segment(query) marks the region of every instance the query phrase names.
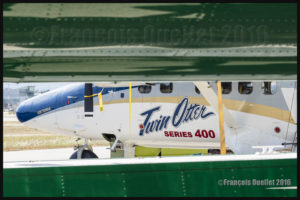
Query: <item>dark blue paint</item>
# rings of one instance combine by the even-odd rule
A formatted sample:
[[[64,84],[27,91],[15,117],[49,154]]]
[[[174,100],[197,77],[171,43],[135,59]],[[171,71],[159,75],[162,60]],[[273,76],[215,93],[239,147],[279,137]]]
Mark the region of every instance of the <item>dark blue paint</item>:
[[[172,125],[177,128],[178,127],[183,123],[198,119],[200,115],[200,117],[203,119],[213,115],[215,114],[212,112],[206,113],[206,109],[207,110],[205,105],[200,106],[199,104],[189,104],[189,101],[187,97],[186,97],[181,100],[181,101],[177,106],[172,117]],[[159,106],[152,109],[146,111],[140,114],[142,116],[146,116],[143,125],[140,125],[141,129],[139,135],[143,136],[144,132],[148,134],[150,132],[166,129],[171,116],[164,116],[160,115],[160,118],[155,120],[150,121],[151,117],[153,113],[160,110],[160,106]]]
[[[74,84],[74,86],[64,87],[60,89],[55,92],[49,92],[42,95],[38,97],[33,98],[19,105],[16,112],[17,117],[20,122],[25,122],[45,113],[55,110],[62,107],[71,105],[74,103],[84,100],[84,83],[80,84]],[[122,87],[114,88],[112,87],[103,89],[102,87],[93,86],[93,95],[102,91],[102,95],[106,95],[109,91],[113,90],[115,92],[124,90],[128,90],[129,87]],[[38,110],[39,111],[46,108],[50,108],[50,110],[44,113],[38,114]],[[67,96],[71,96],[78,97],[71,99]],[[97,96],[93,97],[97,99]],[[67,102],[69,99],[69,105]],[[131,88],[138,87],[136,86]]]

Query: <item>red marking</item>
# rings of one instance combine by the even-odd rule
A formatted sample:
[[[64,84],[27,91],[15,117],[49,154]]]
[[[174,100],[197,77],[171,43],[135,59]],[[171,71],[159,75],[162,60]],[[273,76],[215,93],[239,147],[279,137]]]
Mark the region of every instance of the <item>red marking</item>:
[[[206,130],[202,130],[201,133],[204,138],[208,138],[208,134]]]
[[[139,125],[140,129],[144,129],[144,128],[143,124],[141,124]]]
[[[195,134],[195,136],[199,137],[200,139],[202,136],[199,129],[198,129]]]
[[[196,137],[202,138],[202,137],[206,138],[210,137],[211,138],[215,138],[215,134],[213,130],[208,130],[208,131],[204,129],[200,132],[200,129],[198,129],[195,134]]]
[[[192,133],[191,132],[181,131],[164,131],[165,137],[193,137]]]
[[[214,138],[215,138],[215,134],[213,130],[209,130],[209,137]]]
[[[279,133],[281,131],[279,127],[275,127],[274,131],[277,133]]]
[[[71,103],[69,102],[71,101],[67,100],[67,104]]]

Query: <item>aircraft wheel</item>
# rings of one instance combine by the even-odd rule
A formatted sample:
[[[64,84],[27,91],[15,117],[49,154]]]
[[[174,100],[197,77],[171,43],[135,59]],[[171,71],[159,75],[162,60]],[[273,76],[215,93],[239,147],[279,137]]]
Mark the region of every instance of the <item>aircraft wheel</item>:
[[[83,150],[81,157],[81,159],[85,159],[98,158],[96,154],[89,150]],[[77,152],[79,151],[75,151],[71,156],[70,159],[77,159]]]

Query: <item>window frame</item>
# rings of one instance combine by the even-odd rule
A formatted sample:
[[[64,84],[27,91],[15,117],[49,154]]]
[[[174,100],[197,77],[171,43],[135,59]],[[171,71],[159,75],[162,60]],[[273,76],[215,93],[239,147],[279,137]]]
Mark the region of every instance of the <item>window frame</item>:
[[[231,93],[232,91],[232,82],[221,82],[222,94],[225,94],[226,95]],[[230,91],[227,93],[222,92],[224,91],[223,84],[223,83],[227,83],[226,84],[230,83]]]
[[[244,95],[249,95],[253,93],[253,83],[251,82],[238,82],[238,90],[239,94]],[[251,84],[251,91],[248,93],[243,93],[240,89],[240,87],[243,87],[239,85],[243,83],[247,86],[245,87],[249,87],[246,85]],[[243,89],[247,89],[249,88],[245,88]]]
[[[277,91],[277,86],[276,82],[270,81],[265,81],[263,82],[262,83],[263,94],[265,95],[274,95]],[[269,87],[271,88],[267,89],[268,91],[269,89],[269,93],[267,93],[265,87],[266,89],[266,83],[270,83]],[[275,87],[273,91],[272,90],[272,85],[275,85]]]
[[[152,86],[150,85],[139,85],[138,88],[139,93],[143,94],[147,94],[151,93],[152,89]],[[149,92],[141,92],[140,88],[142,88],[143,87],[149,87],[150,88]],[[144,89],[144,91],[145,91],[145,90]]]
[[[160,92],[164,94],[168,94],[173,93],[173,82],[169,82],[169,84],[164,83],[160,83]],[[172,91],[168,92],[163,92],[162,89],[162,85],[165,85],[165,87],[170,87],[171,89],[170,90]]]

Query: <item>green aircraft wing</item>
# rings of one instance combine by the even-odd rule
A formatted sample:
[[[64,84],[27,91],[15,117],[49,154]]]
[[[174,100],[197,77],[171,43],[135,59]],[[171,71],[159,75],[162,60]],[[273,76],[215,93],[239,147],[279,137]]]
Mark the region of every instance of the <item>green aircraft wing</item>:
[[[187,4],[167,3],[162,4],[146,3],[128,3],[124,4],[102,3],[49,3],[5,3],[3,7],[3,81],[11,82],[56,81],[144,81],[167,80],[221,80],[296,79],[297,73],[297,3],[292,3],[191,3]]]

